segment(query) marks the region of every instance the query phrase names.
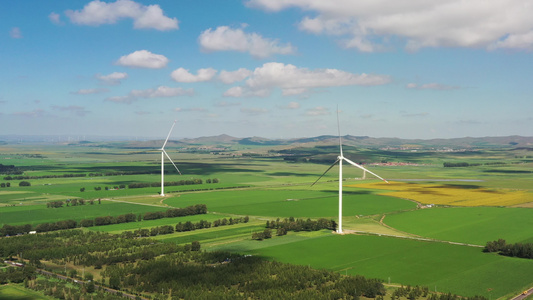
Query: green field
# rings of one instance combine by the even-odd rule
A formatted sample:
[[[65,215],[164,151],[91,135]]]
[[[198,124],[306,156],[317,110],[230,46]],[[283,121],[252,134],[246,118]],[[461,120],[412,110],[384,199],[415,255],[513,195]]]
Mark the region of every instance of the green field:
[[[243,190],[227,191],[216,191],[204,193],[188,193],[166,200],[165,203],[174,206],[187,206],[199,203],[205,203],[211,211],[223,213],[245,215],[253,215],[273,217],[306,217],[313,218],[338,216],[338,193],[334,190],[323,191],[319,188],[311,188],[303,189],[299,187],[292,188]],[[343,198],[344,215],[373,215],[402,210],[414,209],[417,205],[412,202],[395,198],[377,195],[365,190],[347,188]],[[331,188],[332,184],[326,184],[327,189]]]
[[[506,240],[510,243],[526,242],[533,243],[533,237],[531,229],[533,227],[533,209],[522,208],[470,207],[454,207],[450,208],[435,208],[412,211],[399,214],[392,214],[387,216],[384,222],[389,225],[400,230],[426,237],[448,241],[467,243],[480,245],[484,245],[488,242],[502,238]]]
[[[55,299],[42,295],[41,293],[26,289],[19,285],[5,285],[0,287],[0,299],[3,300],[44,300]]]
[[[183,244],[200,241],[203,249],[209,251],[222,250],[262,256],[273,260],[331,270],[350,275],[362,274],[396,284],[422,285],[441,292],[450,292],[465,296],[506,297],[533,286],[533,261],[483,253],[482,248],[456,245],[442,242],[447,241],[479,245],[501,238],[510,243],[533,242],[533,204],[526,203],[520,207],[441,207],[418,210],[416,202],[378,194],[382,191],[350,186],[358,183],[377,182],[373,177],[363,181],[359,180],[362,174],[359,169],[348,167],[344,168],[343,230],[364,232],[368,235],[336,235],[327,230],[315,232],[291,232],[286,236],[260,241],[251,240],[251,233],[264,230],[265,221],[293,217],[307,219],[327,218],[338,220],[338,168],[334,168],[315,185],[311,185],[335,157],[336,146],[321,146],[313,148],[298,148],[293,154],[309,153],[309,160],[293,162],[275,154],[269,157],[269,147],[238,145],[229,150],[236,155],[217,155],[168,149],[184,176],[178,175],[169,163],[165,180],[174,181],[198,178],[205,182],[198,185],[165,187],[166,197],[158,197],[159,187],[112,190],[122,184],[160,182],[159,153],[118,147],[46,146],[14,145],[10,148],[1,148],[0,159],[21,168],[26,176],[43,176],[84,173],[85,177],[69,177],[28,179],[31,187],[18,187],[19,180],[0,180],[12,184],[9,188],[0,188],[0,226],[9,225],[37,224],[69,219],[80,220],[110,215],[115,216],[129,213],[140,214],[205,203],[209,214],[92,227],[85,230],[115,233],[165,225],[175,226],[178,222],[206,220],[211,222],[217,219],[249,215],[250,222],[157,236],[153,238],[169,243]],[[465,188],[510,189],[533,192],[533,162],[522,159],[529,153],[512,150],[490,150],[449,153],[443,152],[389,151],[346,147],[346,157],[365,163],[387,161],[416,163],[420,165],[368,165],[369,169],[390,180],[417,179],[421,183],[436,183],[459,185]],[[101,204],[51,209],[45,203],[69,198],[102,199]],[[443,162],[457,162],[482,163],[478,167],[458,168],[443,168]],[[431,238],[434,242],[389,237],[385,235]],[[14,293],[19,286],[0,287],[0,293]],[[113,173],[121,174],[89,177],[89,173]],[[23,154],[42,154],[43,158],[31,158]],[[205,183],[211,177],[221,181],[215,184]],[[259,156],[240,156],[248,151]],[[500,165],[483,165],[492,162],[506,162]]]
[[[482,253],[481,248],[385,237],[349,235],[340,236],[330,235],[322,235],[311,238],[298,240],[288,238],[286,243],[278,244],[284,237],[263,242],[260,248],[254,247],[253,243],[246,242],[226,247],[219,247],[219,249],[237,249],[246,253],[263,256],[273,260],[310,266],[314,268],[332,270],[352,275],[359,274],[388,281],[406,285],[424,285],[441,292],[451,292],[463,295],[483,295],[488,297],[487,289],[492,288],[492,297],[500,297],[512,292],[518,293],[530,286],[533,275],[533,261]]]
[[[93,219],[99,216],[115,216],[129,213],[142,214],[146,212],[165,211],[169,207],[141,205],[128,203],[105,201],[101,201],[101,205],[96,202],[94,205],[87,204],[80,206],[73,206],[57,208],[47,208],[46,205],[29,205],[2,207],[0,210],[0,225],[7,224],[12,225],[37,224],[72,219],[78,221],[84,219]]]

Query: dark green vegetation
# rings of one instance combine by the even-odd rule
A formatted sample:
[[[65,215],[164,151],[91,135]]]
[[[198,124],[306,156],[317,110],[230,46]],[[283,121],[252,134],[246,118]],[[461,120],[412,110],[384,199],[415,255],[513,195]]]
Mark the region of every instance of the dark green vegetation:
[[[33,281],[37,267],[46,271],[47,267],[42,265],[41,260],[54,261],[61,265],[73,261],[78,265],[100,269],[103,264],[107,266],[102,273],[102,278],[95,283],[132,294],[155,294],[159,298],[171,296],[176,299],[196,299],[200,298],[233,299],[356,299],[360,296],[373,297],[385,294],[385,289],[381,281],[376,279],[367,279],[361,276],[345,277],[330,271],[319,270],[275,262],[269,262],[261,258],[221,252],[200,252],[200,246],[197,242],[190,245],[180,246],[170,243],[163,243],[148,239],[137,239],[101,233],[84,233],[80,231],[64,231],[36,236],[27,235],[0,240],[0,256],[8,257],[22,251],[31,264],[11,272],[19,272],[29,281],[27,285],[34,288],[41,283]],[[71,272],[70,277],[77,277],[77,272]],[[53,296],[60,296],[54,292]]]
[[[196,181],[195,185],[168,186],[165,190],[166,197],[159,197],[160,153],[138,149],[136,144],[48,146],[3,145],[0,151],[6,171],[1,175],[0,195],[0,225],[24,226],[73,220],[80,224],[83,220],[110,219],[137,217],[135,221],[75,229],[107,241],[100,249],[87,247],[89,254],[73,251],[75,257],[49,257],[39,261],[55,272],[85,271],[93,275],[97,283],[113,284],[129,290],[167,299],[169,295],[187,298],[176,289],[197,293],[224,293],[228,296],[249,294],[257,298],[292,298],[325,295],[325,285],[335,293],[346,291],[347,299],[360,275],[370,278],[379,278],[387,288],[392,288],[385,297],[392,297],[396,285],[424,286],[429,290],[466,296],[507,297],[533,286],[533,261],[482,252],[485,243],[501,238],[513,243],[532,243],[533,205],[527,202],[514,207],[439,207],[419,209],[415,202],[377,194],[382,191],[344,186],[343,230],[361,234],[335,235],[330,230],[310,231],[288,231],[286,235],[278,234],[277,220],[292,217],[315,222],[321,219],[338,221],[338,169],[334,168],[314,187],[309,186],[334,160],[338,151],[335,139],[325,137],[294,148],[287,144],[251,139],[234,144],[205,146],[179,144],[180,149],[166,149],[184,175],[180,176],[167,165],[165,178],[167,182]],[[390,180],[414,180],[418,183],[441,183],[467,189],[489,189],[496,193],[504,189],[517,189],[531,193],[533,185],[531,149],[512,145],[476,140],[454,148],[451,141],[434,141],[431,146],[423,141],[371,145],[374,141],[368,138],[346,138],[345,156]],[[197,205],[206,204],[207,214],[165,218],[143,218],[148,213],[160,216],[170,209]],[[162,280],[163,275],[149,271],[155,266],[167,272],[187,271],[187,276],[174,274],[190,285],[185,288],[175,282]],[[345,185],[354,185],[362,175],[357,168],[344,167]],[[262,286],[281,285],[290,295],[264,292]],[[240,219],[249,216],[248,222],[235,222],[230,226],[214,226],[216,221]],[[271,238],[252,240],[253,232],[264,232],[269,228]],[[193,279],[220,283],[207,288],[194,284]],[[140,276],[151,276],[143,290],[137,290]],[[448,294],[420,294],[416,292],[418,298],[444,297]],[[268,269],[258,276],[245,273],[254,268]],[[78,241],[80,252],[86,244],[101,245],[91,240]],[[444,163],[465,163],[469,165],[444,168]],[[59,208],[47,208],[46,203],[65,203]],[[31,262],[26,250],[21,252],[25,263]],[[283,271],[299,278],[284,278]],[[242,273],[252,278],[249,282],[243,281]],[[35,239],[39,234],[16,238]],[[22,181],[30,182],[30,186],[19,186]],[[150,187],[128,188],[131,184]],[[16,251],[10,255],[17,258],[21,254]],[[450,244],[446,242],[464,243],[469,245]],[[136,236],[150,236],[150,240]]]
[[[487,243],[484,249],[485,252],[497,252],[502,255],[513,257],[525,258],[529,259],[533,259],[533,243],[525,243],[507,244],[505,240],[500,239],[496,241],[487,242]]]

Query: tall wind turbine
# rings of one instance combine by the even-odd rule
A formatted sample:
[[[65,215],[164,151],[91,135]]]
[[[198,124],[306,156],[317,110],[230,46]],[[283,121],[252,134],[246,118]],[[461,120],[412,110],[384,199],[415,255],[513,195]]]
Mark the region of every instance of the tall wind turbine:
[[[337,111],[337,117],[339,141],[340,154],[335,162],[315,181],[311,186],[315,185],[324,175],[338,163],[339,163],[339,216],[337,233],[343,234],[342,225],[342,183],[343,179],[342,166],[343,160],[354,166],[363,170],[365,178],[367,172],[388,183],[389,182],[376,174],[357,164],[347,158],[343,156],[342,141],[340,132],[340,128],[338,114],[338,108]]]
[[[164,170],[165,156],[169,159],[172,164],[176,169],[180,175],[182,175],[180,171],[176,165],[174,163],[168,154],[164,149],[167,143],[173,129],[176,123],[176,119],[171,128],[163,145],[161,149],[161,191],[160,195],[165,197],[164,190]]]

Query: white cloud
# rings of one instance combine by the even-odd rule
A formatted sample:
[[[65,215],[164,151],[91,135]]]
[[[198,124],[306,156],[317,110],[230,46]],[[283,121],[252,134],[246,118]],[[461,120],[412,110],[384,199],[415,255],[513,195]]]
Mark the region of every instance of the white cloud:
[[[292,102],[288,103],[289,104],[283,106],[279,106],[280,109],[298,109],[300,108],[300,104],[297,102]]]
[[[114,102],[117,103],[130,104],[136,101],[140,98],[164,98],[184,96],[191,96],[195,93],[193,89],[174,88],[165,86],[160,86],[156,89],[136,90],[132,90],[128,95],[124,96],[116,96],[107,98],[106,101]]]
[[[134,28],[139,29],[154,29],[162,31],[178,29],[178,19],[166,17],[158,4],[146,6],[130,0],[118,0],[115,2],[108,3],[96,0],[89,3],[81,10],[67,10],[65,13],[73,24],[97,26],[104,24],[115,24],[119,19],[129,18],[134,20]]]
[[[286,96],[306,93],[316,88],[322,88],[340,86],[360,85],[365,86],[388,84],[391,80],[389,76],[383,75],[355,74],[336,69],[320,69],[310,70],[306,68],[299,68],[290,64],[272,62],[266,63],[261,67],[256,68],[251,76],[245,82],[244,86],[230,88],[224,95],[230,97],[244,97],[255,96],[264,97],[269,95],[273,89],[278,88],[282,90],[282,94]]]
[[[60,18],[60,15],[54,12],[53,12],[49,14],[48,17],[51,22],[57,25],[63,25],[63,23]]]
[[[128,74],[123,72],[113,72],[113,73],[106,75],[102,75],[98,74],[94,76],[103,83],[105,84],[112,85],[116,85],[121,83],[121,80],[128,78]]]
[[[127,55],[120,57],[116,64],[122,66],[138,68],[145,68],[158,69],[166,67],[169,61],[165,56],[157,54],[152,53],[146,50],[139,50]]]
[[[21,39],[23,37],[20,28],[16,27],[15,27],[10,30],[10,36],[13,38],[17,39]]]
[[[226,97],[239,97],[243,96],[243,88],[241,87],[233,87],[224,92],[223,96]]]
[[[178,68],[171,73],[171,78],[178,82],[184,82],[188,83],[199,82],[209,81],[217,74],[217,70],[210,68],[200,69],[197,71],[197,75],[194,75],[189,72],[189,70],[182,68]]]
[[[442,85],[444,84],[432,83],[419,85],[415,83],[410,83],[405,86],[410,89],[427,90],[449,90],[458,89],[460,88],[456,86]]]
[[[256,33],[245,33],[242,28],[233,29],[227,26],[221,26],[213,30],[211,28],[202,32],[198,39],[202,50],[207,52],[220,51],[231,51],[246,52],[256,58],[266,58],[276,54],[293,54],[296,50],[291,44],[281,45],[277,39],[273,39],[265,38]]]
[[[278,11],[292,7],[296,7],[308,12],[313,17],[305,16],[299,24],[299,29],[315,34],[340,35],[345,47],[357,49],[364,52],[371,52],[383,50],[391,40],[403,42],[406,49],[413,51],[426,47],[461,47],[495,49],[504,48],[533,50],[533,3],[528,0],[494,0],[489,2],[482,0],[452,0],[446,1],[430,0],[426,1],[414,0],[399,1],[395,0],[363,0],[359,1],[345,0],[332,1],[314,0],[289,0],[281,1],[259,0],[248,0],[247,5],[269,11]]]
[[[109,91],[109,89],[81,89],[75,92],[72,92],[72,94],[81,95],[86,95],[93,94],[104,93]]]
[[[218,77],[223,83],[230,84],[236,82],[241,81],[248,77],[253,73],[249,70],[244,68],[241,68],[235,71],[228,71],[222,70],[219,75]]]
[[[139,90],[132,90],[130,93],[131,96],[138,98],[152,98],[171,97],[186,96],[184,95],[190,96],[194,93],[192,89],[175,88],[164,86],[160,86],[155,89]]]
[[[319,106],[319,107],[312,108],[307,110],[305,114],[305,115],[310,116],[314,116],[329,115],[330,113],[329,109],[324,107]]]

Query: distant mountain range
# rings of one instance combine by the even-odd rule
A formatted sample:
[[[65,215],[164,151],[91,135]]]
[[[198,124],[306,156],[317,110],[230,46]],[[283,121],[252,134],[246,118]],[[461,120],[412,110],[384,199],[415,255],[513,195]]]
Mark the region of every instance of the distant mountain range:
[[[489,137],[471,137],[444,139],[411,139],[389,138],[376,138],[365,136],[344,135],[342,139],[343,145],[370,148],[429,148],[487,148],[518,147],[533,148],[533,137],[515,136]],[[338,136],[326,135],[311,137],[287,139],[271,139],[259,137],[253,137],[239,138],[223,134],[216,136],[189,138],[168,141],[167,147],[204,147],[209,148],[239,146],[252,146],[256,147],[265,146],[308,147],[339,144]],[[158,149],[163,144],[163,140],[127,140],[123,138],[114,140],[110,139],[81,140],[81,141],[49,139],[29,139],[0,136],[0,145],[25,143],[23,144],[40,143],[94,146],[103,146],[136,149]]]
[[[396,148],[426,148],[430,147],[441,148],[491,148],[514,147],[533,147],[533,137],[514,136],[496,137],[471,137],[447,139],[411,139],[389,138],[374,138],[366,136],[358,136],[344,135],[342,139],[343,144],[353,146],[371,148],[381,148],[385,147]],[[194,146],[219,147],[239,145],[246,146],[297,146],[302,147],[328,145],[334,145],[339,143],[338,136],[326,135],[314,137],[287,139],[272,139],[257,137],[238,138],[227,135],[217,135],[219,136],[201,137],[192,139],[188,138],[179,140],[169,140],[167,147],[189,147]],[[158,148],[164,142],[161,140],[154,140],[150,141],[133,141],[121,143],[123,147],[132,148]]]

